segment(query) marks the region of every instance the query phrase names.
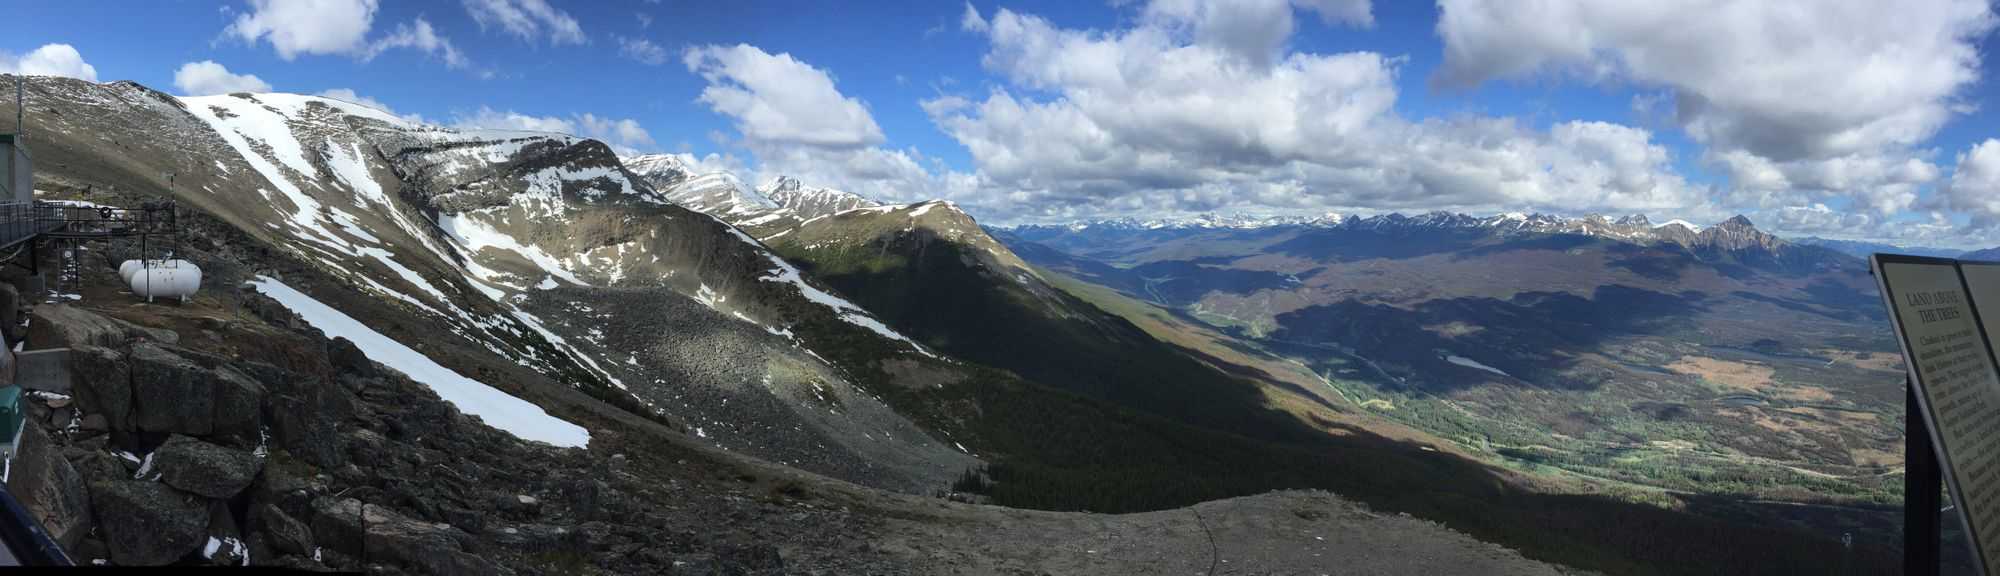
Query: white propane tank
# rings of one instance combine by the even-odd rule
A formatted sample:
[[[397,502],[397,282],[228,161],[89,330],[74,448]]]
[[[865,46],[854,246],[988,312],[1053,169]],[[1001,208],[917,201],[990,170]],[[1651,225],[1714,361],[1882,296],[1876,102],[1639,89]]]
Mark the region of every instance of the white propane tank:
[[[139,260],[127,260],[120,264],[119,273],[121,280],[129,283],[134,274],[139,270],[145,268],[145,261]],[[156,260],[155,263],[160,262]]]
[[[147,298],[150,303],[155,296],[177,298],[185,301],[199,289],[202,271],[192,263],[184,260],[156,260],[149,263],[130,261],[121,264],[120,271],[127,281],[133,293]]]

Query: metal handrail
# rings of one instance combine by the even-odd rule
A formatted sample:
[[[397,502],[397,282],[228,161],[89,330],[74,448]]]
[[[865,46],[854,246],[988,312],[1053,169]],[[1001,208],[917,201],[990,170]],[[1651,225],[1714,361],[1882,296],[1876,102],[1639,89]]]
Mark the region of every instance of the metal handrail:
[[[43,527],[9,491],[0,488],[0,525],[0,544],[4,544],[19,566],[72,566],[73,562]]]

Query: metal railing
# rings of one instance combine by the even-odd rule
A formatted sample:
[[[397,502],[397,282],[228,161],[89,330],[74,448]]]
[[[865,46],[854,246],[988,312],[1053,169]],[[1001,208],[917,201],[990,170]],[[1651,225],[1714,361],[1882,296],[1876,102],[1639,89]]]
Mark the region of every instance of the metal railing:
[[[61,205],[30,201],[0,201],[0,249],[11,247],[38,235],[63,227]]]

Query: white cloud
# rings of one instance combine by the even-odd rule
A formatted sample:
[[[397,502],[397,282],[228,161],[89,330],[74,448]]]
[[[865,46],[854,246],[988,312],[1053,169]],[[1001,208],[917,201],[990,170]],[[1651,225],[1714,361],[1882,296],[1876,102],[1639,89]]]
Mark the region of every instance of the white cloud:
[[[1911,144],[1927,138],[1949,117],[1953,96],[1979,78],[1978,39],[1996,24],[1987,0],[1914,0],[1909,2],[1828,4],[1795,0],[1715,4],[1693,0],[1608,4],[1575,0],[1526,3],[1485,0],[1443,0],[1437,31],[1445,43],[1446,61],[1434,80],[1449,85],[1469,85],[1496,78],[1565,70],[1591,77],[1620,78],[1673,89],[1681,122],[1697,139],[1726,148],[1741,148],[1779,161],[1862,152],[1884,144]]]
[[[389,49],[412,48],[438,58],[452,68],[463,68],[469,65],[468,59],[421,15],[411,22],[399,24],[388,34],[372,40],[368,39],[378,8],[378,0],[247,0],[251,9],[241,14],[223,31],[224,36],[238,38],[253,45],[261,40],[269,42],[283,60],[291,61],[301,54],[346,55],[368,62]]]
[[[241,14],[223,32],[252,44],[266,39],[284,60],[291,60],[302,54],[350,54],[364,49],[366,37],[378,8],[378,0],[248,0],[250,10]]]
[[[245,92],[259,93],[272,91],[272,87],[255,75],[247,74],[235,74],[228,71],[225,66],[211,60],[205,60],[200,62],[188,62],[179,67],[174,75],[174,84],[184,95],[199,96]]]
[[[655,19],[652,16],[643,12],[635,12],[635,18],[640,27],[643,29],[649,28]]]
[[[2000,139],[1989,138],[1958,155],[1952,177],[1940,195],[1940,202],[1944,207],[1970,215],[1973,225],[1991,232],[2000,232]]]
[[[884,202],[911,202],[934,198],[970,198],[978,190],[983,177],[953,172],[914,149],[891,149],[880,146],[887,140],[862,101],[840,93],[830,73],[785,54],[772,55],[752,45],[694,47],[684,54],[684,63],[708,82],[699,100],[733,121],[740,138],[718,137],[718,144],[743,147],[757,159],[755,169],[739,167],[730,171],[748,175],[747,181],[764,182],[781,175],[860,194]]]
[[[1258,66],[1269,66],[1283,50],[1296,27],[1294,16],[1295,8],[1318,12],[1328,23],[1344,21],[1365,26],[1373,24],[1369,0],[1153,0],[1143,7],[1142,17],[1146,24],[1192,38],[1194,43],[1244,58]]]
[[[1561,212],[1603,210],[1683,213],[1705,203],[1708,190],[1675,174],[1671,154],[1644,129],[1602,122],[1561,122],[1542,132],[1509,118],[1459,116],[1414,122],[1395,114],[1400,60],[1367,51],[1316,55],[1287,49],[1300,3],[1270,1],[1216,5],[1186,0],[1159,0],[1147,5],[1131,28],[1107,32],[1059,28],[1045,19],[1002,9],[983,22],[990,48],[983,65],[1008,83],[976,99],[950,93],[920,103],[938,126],[967,148],[979,172],[945,186],[974,196],[959,200],[1002,222],[1116,215],[1168,215],[1212,211],[1291,212],[1457,209],[1469,210],[1534,209]],[[1373,21],[1323,12],[1327,4],[1309,9],[1353,25]]]
[[[683,57],[688,69],[701,75],[708,83],[698,99],[717,113],[731,117],[742,136],[754,143],[789,144],[825,147],[857,147],[878,145],[885,137],[865,106],[858,100],[841,95],[828,73],[795,59],[789,54],[772,55],[754,46],[741,44],[733,46],[706,46],[690,48]]]
[[[582,130],[582,135],[608,142],[619,147],[629,148],[650,147],[655,143],[650,135],[636,120],[604,118],[587,113],[576,118],[578,125]]]
[[[989,30],[989,24],[973,5],[969,2],[965,2],[964,9],[960,22],[962,30],[984,34]]]
[[[655,143],[651,136],[636,120],[609,118],[586,113],[565,118],[556,116],[534,116],[509,110],[501,111],[483,106],[470,114],[456,114],[451,124],[454,128],[519,130],[557,133],[587,137],[604,142],[623,154],[636,153],[653,147]]]
[[[1909,209],[1939,172],[1919,146],[1970,105],[1960,99],[1980,78],[1979,40],[1995,27],[1996,19],[1988,0],[1831,3],[1791,0],[1718,4],[1693,0],[1611,4],[1570,0],[1522,3],[1491,0],[1442,0],[1437,32],[1445,46],[1445,63],[1431,81],[1444,86],[1468,86],[1494,79],[1549,74],[1595,82],[1624,82],[1663,89],[1671,99],[1671,120],[1707,149],[1704,154],[1731,175],[1732,199],[1770,204],[1849,200],[1852,208],[1886,216]]]
[[[587,39],[576,19],[565,12],[553,7],[545,0],[463,0],[464,7],[481,28],[497,27],[508,33],[533,42],[545,33],[550,44],[584,44]]]
[[[97,76],[95,68],[86,62],[75,48],[67,44],[52,43],[44,45],[18,58],[4,51],[0,51],[0,73],[67,77],[96,82]]]
[[[470,115],[455,116],[451,126],[458,128],[517,130],[571,134],[576,134],[575,124],[562,118],[550,116],[531,116],[512,111],[499,111],[483,106]]]
[[[650,65],[662,65],[670,58],[667,50],[648,39],[618,36],[616,38],[620,46],[620,54],[639,62]]]
[[[366,60],[371,60],[386,50],[397,48],[411,48],[434,56],[445,62],[449,68],[463,68],[469,65],[469,60],[446,38],[438,34],[430,23],[422,17],[417,17],[412,24],[399,24],[395,30],[368,45],[362,57]]]
[[[413,113],[404,114],[398,112],[388,105],[374,98],[362,95],[349,88],[336,88],[323,91],[318,94],[320,96],[357,104],[383,111],[414,123],[427,124],[428,120],[419,114]]]

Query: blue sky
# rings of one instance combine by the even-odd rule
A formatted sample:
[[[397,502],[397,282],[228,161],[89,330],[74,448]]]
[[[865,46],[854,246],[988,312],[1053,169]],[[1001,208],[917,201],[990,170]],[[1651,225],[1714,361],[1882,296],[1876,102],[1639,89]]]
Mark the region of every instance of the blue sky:
[[[276,91],[312,93],[345,88],[403,114],[442,124],[548,121],[634,151],[675,152],[756,181],[783,171],[888,200],[951,197],[989,221],[1015,221],[1227,211],[1270,213],[1416,211],[1425,209],[1632,212],[1702,221],[1746,211],[1768,227],[1838,237],[2000,243],[2000,207],[1980,202],[2000,176],[1958,167],[1960,157],[2000,161],[2000,142],[1986,155],[1980,145],[2000,134],[2000,96],[1991,80],[1994,15],[1989,0],[1937,0],[1832,9],[1782,0],[1726,17],[1690,10],[1593,10],[1590,2],[1552,2],[1536,15],[1499,1],[1210,0],[778,2],[495,0],[434,1],[318,0],[336,13],[367,15],[354,37],[284,47],[285,26],[324,27],[334,16],[282,19],[268,2],[86,2],[19,2],[0,50],[0,67],[24,67],[48,44],[70,46],[100,81],[131,80],[182,95],[175,73],[188,63],[214,61],[239,83],[249,74]],[[855,102],[866,117],[818,128],[856,131],[833,145],[779,125],[749,126],[750,109],[803,126],[842,102]],[[828,79],[833,90],[779,107],[791,80],[753,75],[765,72]],[[458,56],[431,44],[366,48],[422,22]],[[1283,107],[1305,96],[1324,104],[1260,116],[1227,107],[1230,99]],[[1872,57],[1886,63],[1874,86],[1838,80]],[[1274,132],[1270,126],[1352,114],[1357,124]],[[718,87],[741,89],[752,102],[730,110],[702,97]],[[739,45],[752,51],[713,54],[699,69],[683,61],[693,49]],[[590,121],[629,121],[644,132],[589,129]],[[1659,33],[1665,22],[1701,36],[1691,43]],[[269,29],[248,34],[240,23],[256,15]],[[1380,58],[1314,68],[1357,53]],[[1256,87],[1203,86],[1210,76]],[[788,55],[799,67],[759,67]],[[1123,78],[1092,76],[1108,66],[1123,69]],[[1186,125],[1186,134],[1147,128]]]

